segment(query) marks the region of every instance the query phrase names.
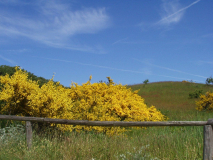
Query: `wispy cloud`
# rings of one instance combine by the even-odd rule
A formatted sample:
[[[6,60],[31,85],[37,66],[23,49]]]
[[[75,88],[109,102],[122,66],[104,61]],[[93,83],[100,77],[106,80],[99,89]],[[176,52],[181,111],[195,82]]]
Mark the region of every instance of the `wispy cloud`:
[[[28,49],[23,48],[25,49],[13,49],[7,50],[3,50],[3,52],[12,53],[23,53],[31,51]]]
[[[0,54],[0,58],[3,59],[3,60],[8,62],[13,65],[16,65],[15,61],[12,60],[5,57],[1,55]]]
[[[93,34],[108,27],[110,24],[110,19],[106,12],[105,8],[86,8],[79,10],[72,10],[71,6],[54,1],[36,1],[32,4],[25,4],[33,13],[29,15],[23,13],[21,14],[10,8],[8,1],[8,5],[7,10],[0,6],[0,34],[8,37],[23,36],[28,38],[50,46],[55,47],[71,49],[75,50],[84,51],[94,52],[94,48],[86,46],[78,45],[72,41],[72,37],[81,34]],[[7,3],[5,1],[4,5]]]
[[[212,64],[213,64],[213,61],[197,61],[197,64],[201,65],[204,64],[209,64],[207,65]]]
[[[182,18],[184,14],[184,11],[194,5],[200,1],[201,0],[197,0],[195,1],[189,5],[185,7],[181,7],[180,2],[179,4],[178,0],[164,0],[163,2],[162,9],[163,7],[163,12],[161,16],[162,17],[161,20],[160,20],[155,24],[166,25],[172,24],[174,23],[178,23]]]
[[[55,59],[51,58],[47,58],[34,56],[33,57],[45,59],[50,60],[64,62],[71,63],[75,63],[80,65],[91,66],[95,67],[108,69],[122,71],[136,73],[141,73],[145,74],[145,72],[131,70],[121,69],[111,67],[98,65],[84,63],[78,62],[67,60]]]
[[[125,38],[115,41],[112,45],[114,45],[118,43],[122,43],[126,41],[128,38],[129,37]]]
[[[113,43],[112,44],[112,45],[119,44],[144,44],[151,43],[153,42],[145,41],[132,41],[128,39],[130,38],[122,38],[124,39],[120,39],[116,41]]]
[[[90,66],[100,68],[108,69],[118,71],[127,72],[139,74],[152,75],[163,77],[177,79],[184,80],[182,79],[189,80],[191,79],[177,77],[164,75],[154,74],[148,69],[147,71],[145,68],[141,70],[143,71],[137,71],[133,70],[123,69],[111,67],[98,65],[85,63],[78,62],[74,61],[66,60],[59,59],[47,58],[43,57],[31,56],[34,57],[48,60],[57,61],[69,63],[74,63],[79,65]],[[196,82],[200,82],[202,81],[197,81],[196,79]]]
[[[151,66],[163,69],[168,70],[174,72],[182,73],[185,74],[197,77],[203,78],[207,78],[207,77],[199,75],[197,75],[189,73],[174,69],[170,68],[157,65],[147,62],[143,61],[133,58],[132,59],[143,63]]]

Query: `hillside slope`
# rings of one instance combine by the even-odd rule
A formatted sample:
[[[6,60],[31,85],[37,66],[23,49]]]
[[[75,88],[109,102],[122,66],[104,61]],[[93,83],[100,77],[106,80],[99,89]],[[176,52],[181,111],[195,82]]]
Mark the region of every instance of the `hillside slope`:
[[[139,93],[138,94],[142,96],[145,100],[145,101],[149,106],[152,105],[161,110],[161,109],[172,110],[178,110],[182,109],[187,110],[195,109],[196,105],[195,104],[196,98],[190,99],[189,97],[189,93],[193,93],[197,90],[202,90],[204,95],[207,91],[213,91],[213,85],[208,85],[195,83],[177,82],[157,82],[159,83],[141,84],[133,85],[127,87],[133,88],[131,89],[136,90],[140,89]]]

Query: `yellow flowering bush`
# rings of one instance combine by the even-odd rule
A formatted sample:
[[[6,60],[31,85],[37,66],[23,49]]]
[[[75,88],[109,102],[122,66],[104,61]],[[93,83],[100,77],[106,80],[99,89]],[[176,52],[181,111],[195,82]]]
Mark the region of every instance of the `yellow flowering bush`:
[[[39,86],[37,82],[33,81],[28,79],[28,75],[20,69],[16,68],[16,72],[10,77],[8,74],[4,76],[0,76],[1,90],[0,96],[0,100],[2,100],[6,102],[6,105],[2,106],[1,111],[1,113],[11,114],[13,115],[15,114],[28,116],[32,114],[29,113],[32,112],[31,108],[28,104],[29,101],[28,96],[35,90],[39,89]]]
[[[51,79],[49,82],[45,84],[40,88],[36,90],[33,91],[28,97],[29,101],[28,104],[32,109],[33,112],[31,114],[32,116],[41,117],[58,118],[72,119],[72,117],[70,117],[69,113],[72,107],[72,101],[68,99],[68,89],[66,89],[58,83],[54,84],[54,83]]]
[[[72,119],[72,112],[70,112],[72,105],[72,101],[68,97],[68,90],[58,83],[54,84],[53,79],[49,80],[49,82],[45,84],[40,88],[38,82],[33,81],[28,78],[28,74],[17,67],[16,66],[16,70],[15,74],[10,77],[8,75],[4,76],[0,76],[0,83],[2,84],[1,91],[0,100],[6,101],[6,105],[1,106],[1,113],[16,115],[26,116],[43,117],[63,119]],[[67,128],[67,125],[62,128]],[[69,125],[68,128],[72,128]]]
[[[74,83],[71,84],[70,88],[65,88],[58,82],[54,83],[52,79],[47,83],[39,87],[38,82],[33,81],[28,79],[27,73],[17,68],[15,74],[10,77],[8,75],[4,76],[0,76],[0,82],[2,85],[0,93],[0,100],[6,101],[6,105],[2,107],[1,111],[2,113],[26,116],[44,117],[62,119],[82,120],[97,121],[162,121],[168,119],[163,115],[153,106],[149,107],[144,103],[144,99],[137,94],[138,91],[133,91],[120,84],[115,84],[112,79],[108,77],[108,84],[104,83],[91,83],[91,76],[89,81],[81,85]],[[66,130],[73,131],[71,130],[83,131],[81,130],[90,131],[103,132],[109,135],[117,134],[126,130],[125,128],[115,127],[84,126],[60,125],[56,125],[62,130]]]
[[[213,94],[212,92],[208,92],[204,95],[200,95],[200,100],[198,101],[196,101],[196,104],[197,108],[196,109],[200,111],[204,110],[213,111]]]
[[[72,83],[70,91],[70,97],[73,101],[73,106],[72,110],[74,119],[96,121],[161,121],[166,120],[166,117],[159,112],[154,106],[149,107],[145,104],[143,99],[138,95],[138,91],[132,92],[131,88],[127,89],[126,86],[122,86],[121,84],[114,84],[113,80],[107,77],[109,82],[108,85],[105,83],[95,83],[91,84],[89,81],[80,86],[76,83]],[[119,128],[113,129],[109,127],[99,127],[77,126],[77,129],[91,130],[93,129],[99,132],[105,132],[108,134],[112,134],[120,132],[126,130],[123,128]]]
[[[51,79],[49,82],[45,84],[40,88],[36,90],[35,90],[28,96],[29,100],[28,104],[32,109],[31,116],[38,117],[43,117],[59,119],[73,119],[72,113],[71,110],[72,106],[72,102],[68,97],[68,89],[66,89],[61,85],[60,85],[58,81],[55,85]],[[58,124],[57,126],[61,129],[64,130],[68,130],[72,131],[73,126],[67,125],[62,125]],[[55,124],[51,124],[52,127]]]

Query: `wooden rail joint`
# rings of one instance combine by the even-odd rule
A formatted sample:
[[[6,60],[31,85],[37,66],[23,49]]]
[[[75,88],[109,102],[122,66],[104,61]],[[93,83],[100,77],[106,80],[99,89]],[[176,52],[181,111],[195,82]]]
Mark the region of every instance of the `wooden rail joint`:
[[[208,119],[207,124],[208,125],[212,125],[213,127],[213,119]]]

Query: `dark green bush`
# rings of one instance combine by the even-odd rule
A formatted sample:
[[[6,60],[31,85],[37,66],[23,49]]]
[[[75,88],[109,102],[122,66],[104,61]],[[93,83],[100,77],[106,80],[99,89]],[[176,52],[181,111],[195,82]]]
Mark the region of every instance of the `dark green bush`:
[[[212,83],[213,85],[213,78],[211,77],[210,77],[206,79],[206,84],[208,85]]]
[[[195,98],[199,98],[200,95],[203,94],[203,90],[197,90],[191,93],[189,93],[189,97],[190,99]]]

